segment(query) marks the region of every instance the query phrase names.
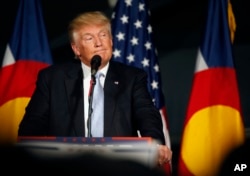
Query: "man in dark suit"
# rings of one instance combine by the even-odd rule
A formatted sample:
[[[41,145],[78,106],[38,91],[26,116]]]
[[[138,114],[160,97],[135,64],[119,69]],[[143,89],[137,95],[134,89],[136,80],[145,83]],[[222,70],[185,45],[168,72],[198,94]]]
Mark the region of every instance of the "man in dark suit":
[[[170,161],[172,157],[172,152],[165,144],[163,130],[163,126],[159,112],[155,107],[147,88],[147,74],[142,69],[131,67],[121,63],[111,61],[113,44],[112,39],[110,21],[105,15],[99,12],[89,12],[81,14],[71,21],[69,25],[69,37],[72,49],[77,59],[69,63],[54,65],[43,70],[39,73],[34,93],[28,105],[24,116],[20,124],[18,134],[20,136],[77,136],[88,137],[88,130],[89,98],[90,82],[92,78],[91,71],[91,63],[93,56],[98,55],[102,59],[98,71],[104,75],[102,82],[104,93],[104,109],[99,113],[104,114],[103,133],[102,137],[108,137],[121,136],[125,137],[138,136],[138,131],[140,136],[147,137],[152,137],[160,142],[159,149],[159,164]]]

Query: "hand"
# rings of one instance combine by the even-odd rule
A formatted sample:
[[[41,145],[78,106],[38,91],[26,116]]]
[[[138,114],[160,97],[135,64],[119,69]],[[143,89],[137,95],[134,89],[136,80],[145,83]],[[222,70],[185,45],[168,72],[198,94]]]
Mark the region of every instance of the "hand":
[[[165,145],[158,145],[158,164],[161,166],[166,163],[171,162],[172,158],[172,151]]]

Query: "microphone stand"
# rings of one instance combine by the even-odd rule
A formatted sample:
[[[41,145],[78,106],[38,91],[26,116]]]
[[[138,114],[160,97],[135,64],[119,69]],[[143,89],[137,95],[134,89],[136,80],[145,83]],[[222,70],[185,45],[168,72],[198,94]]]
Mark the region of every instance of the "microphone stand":
[[[91,118],[93,110],[92,105],[93,99],[93,95],[94,87],[96,83],[96,80],[95,75],[91,75],[90,85],[89,94],[89,102],[88,117],[87,125],[88,129],[88,137],[92,137],[91,132]]]

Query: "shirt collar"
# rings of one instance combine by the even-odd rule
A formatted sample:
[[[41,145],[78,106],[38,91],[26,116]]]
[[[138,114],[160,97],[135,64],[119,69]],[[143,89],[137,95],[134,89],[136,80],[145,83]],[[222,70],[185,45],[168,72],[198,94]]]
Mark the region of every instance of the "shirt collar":
[[[91,68],[83,63],[82,61],[81,64],[83,70],[83,74],[84,78],[92,76],[91,75]],[[101,69],[97,71],[103,73],[104,77],[106,76],[109,65],[109,61],[108,64],[107,64]]]

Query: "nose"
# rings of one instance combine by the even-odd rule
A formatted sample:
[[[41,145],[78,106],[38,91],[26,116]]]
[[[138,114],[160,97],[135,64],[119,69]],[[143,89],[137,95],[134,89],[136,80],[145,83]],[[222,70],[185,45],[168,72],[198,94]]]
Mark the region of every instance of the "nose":
[[[99,37],[95,37],[95,47],[98,47],[102,45],[101,39]]]

